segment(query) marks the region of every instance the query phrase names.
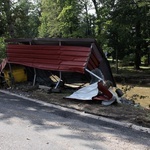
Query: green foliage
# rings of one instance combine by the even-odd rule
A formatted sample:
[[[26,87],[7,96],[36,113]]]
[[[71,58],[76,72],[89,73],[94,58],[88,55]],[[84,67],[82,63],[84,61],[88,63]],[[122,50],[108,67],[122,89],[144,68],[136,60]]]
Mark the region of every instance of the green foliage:
[[[0,37],[0,61],[1,63],[2,59],[6,57],[5,50],[5,45],[4,38],[2,37]]]
[[[17,2],[9,0],[3,0],[1,1],[0,10],[0,18],[3,18],[1,19],[0,28],[1,26],[0,35],[7,36],[15,38],[22,37],[36,37],[38,33],[38,28],[40,21],[39,23],[38,14],[38,9],[36,9],[37,5],[36,3],[32,3],[28,0],[18,0]]]
[[[79,24],[79,16],[81,12],[78,6],[79,6],[79,5],[76,0],[66,0],[65,3],[65,4],[58,17],[58,19],[60,22],[60,27],[59,25],[60,31],[63,37],[76,37],[80,36],[80,33],[78,31],[80,22]]]
[[[60,8],[58,4],[58,1],[54,0],[42,0],[41,7],[42,12],[41,13],[40,19],[41,25],[39,27],[39,36],[42,37],[60,37],[60,31],[59,27],[60,23],[58,19],[57,18],[60,12]]]
[[[123,67],[124,66],[131,66],[129,65],[133,66],[134,64],[135,55],[132,53],[128,55],[125,55],[121,63]]]
[[[119,0],[116,4],[113,11],[112,10],[110,19],[112,20],[112,24],[109,27],[109,31],[108,35],[109,41],[109,46],[110,46],[114,47],[112,48],[118,51],[118,55],[121,56],[128,55],[131,53],[135,53],[135,61],[136,69],[138,69],[141,61],[142,52],[146,50],[147,48],[146,44],[146,40],[149,36],[148,10],[148,4],[144,0],[140,2],[138,1],[133,1],[127,0],[123,1]]]
[[[14,25],[13,23],[14,29],[14,36],[18,38],[19,37],[31,37],[29,38],[36,37],[38,34],[38,27],[40,23],[38,18],[39,16],[38,9],[36,9],[37,4],[33,4],[27,0],[20,0],[15,6],[14,10],[15,16],[13,19],[14,19]]]
[[[117,58],[126,62],[130,61],[131,57],[130,54],[134,54],[135,58],[133,58],[136,69],[140,69],[139,68],[141,61],[141,57],[148,54],[148,48],[150,41],[150,25],[149,21],[150,11],[150,2],[147,0],[108,0],[103,1],[97,0],[38,0],[34,1],[34,3],[30,0],[0,0],[0,36],[16,38],[49,37],[65,37],[69,38],[78,37],[86,38],[89,37],[96,38],[100,46],[106,51],[113,55],[113,59]],[[93,8],[95,13],[91,14],[90,11]]]
[[[148,56],[144,55],[141,59],[141,61],[142,61],[144,65],[148,65]]]
[[[40,27],[39,28],[39,36],[42,37],[87,37],[91,37],[94,33],[94,28],[92,28],[92,26],[94,27],[94,19],[95,19],[94,15],[90,15],[88,11],[90,4],[88,0],[79,1],[81,0],[60,0],[54,1],[56,0],[51,0],[45,1],[47,0],[42,0],[42,5],[41,7],[42,11],[40,19],[41,23]]]

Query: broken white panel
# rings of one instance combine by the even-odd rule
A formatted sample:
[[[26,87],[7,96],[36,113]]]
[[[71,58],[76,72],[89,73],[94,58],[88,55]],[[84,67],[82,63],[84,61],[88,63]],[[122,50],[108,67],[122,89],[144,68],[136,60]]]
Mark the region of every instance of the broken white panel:
[[[93,97],[97,96],[98,92],[99,92],[98,87],[98,83],[97,82],[95,83],[82,88],[75,92],[71,95],[66,97],[67,98],[71,99],[84,100],[92,100]]]

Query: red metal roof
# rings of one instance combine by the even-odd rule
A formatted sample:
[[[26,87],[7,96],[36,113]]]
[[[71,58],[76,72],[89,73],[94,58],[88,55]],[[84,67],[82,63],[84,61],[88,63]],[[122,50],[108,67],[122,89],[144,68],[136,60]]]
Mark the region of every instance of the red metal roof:
[[[99,66],[98,58],[97,60],[95,55],[94,57],[94,53],[91,54],[91,48],[89,47],[69,46],[59,46],[39,45],[9,45],[11,44],[7,45],[7,54],[8,60],[10,63],[19,64],[23,65],[37,68],[47,70],[67,71],[84,73],[84,70],[87,65],[91,70]]]
[[[7,49],[7,54],[8,62],[14,64],[19,64],[31,67],[47,70],[57,71],[74,72],[84,73],[86,68],[90,70],[92,70],[96,68],[100,68],[106,80],[112,81],[115,86],[115,82],[113,78],[109,64],[102,50],[98,45],[95,39],[83,39],[79,38],[75,39],[71,38],[70,39],[52,38],[40,38],[38,39],[8,39],[5,41],[7,44],[6,51]]]

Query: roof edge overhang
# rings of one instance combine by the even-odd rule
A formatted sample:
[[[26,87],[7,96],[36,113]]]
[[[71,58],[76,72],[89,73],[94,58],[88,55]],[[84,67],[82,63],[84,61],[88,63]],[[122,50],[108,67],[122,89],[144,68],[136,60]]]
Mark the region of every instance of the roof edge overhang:
[[[23,38],[20,38],[16,39],[6,39],[5,41],[6,43],[10,43],[19,44],[19,43],[32,45],[58,45],[68,46],[66,45],[73,46],[81,46],[90,47],[91,43],[95,43],[96,42],[95,39],[91,38],[29,38],[25,39]]]

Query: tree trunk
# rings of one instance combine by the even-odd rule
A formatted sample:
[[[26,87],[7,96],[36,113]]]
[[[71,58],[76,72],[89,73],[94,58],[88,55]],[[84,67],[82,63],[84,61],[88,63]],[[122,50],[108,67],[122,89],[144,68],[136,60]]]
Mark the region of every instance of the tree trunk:
[[[141,61],[141,56],[140,58],[141,54],[141,25],[140,21],[137,21],[136,26],[136,40],[137,38],[136,43],[135,58],[135,69],[139,70],[140,69]]]
[[[92,0],[93,4],[94,5],[97,17],[97,21],[98,20],[96,24],[97,24],[98,32],[97,30],[97,35],[100,35],[101,34],[100,21],[99,23],[100,19],[100,13],[98,8],[98,4],[97,4],[96,0]]]
[[[148,47],[148,65],[150,65],[150,44]]]
[[[118,74],[118,48],[116,48],[116,74]]]
[[[7,26],[7,30],[10,36],[13,37],[14,35],[14,27],[11,15],[11,1],[10,0],[6,0],[5,3],[5,10],[6,14]]]
[[[90,34],[90,26],[89,21],[88,12],[87,3],[84,4],[86,16],[86,36],[89,36]]]

